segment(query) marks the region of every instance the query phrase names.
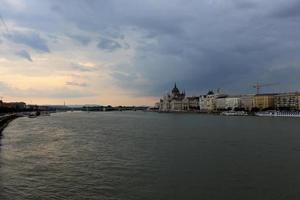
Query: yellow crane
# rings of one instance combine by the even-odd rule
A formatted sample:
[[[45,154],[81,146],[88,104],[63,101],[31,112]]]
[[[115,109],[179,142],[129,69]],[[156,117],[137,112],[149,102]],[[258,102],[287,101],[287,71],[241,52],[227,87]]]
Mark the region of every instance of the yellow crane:
[[[260,89],[264,87],[273,86],[273,85],[277,85],[280,83],[272,83],[262,84],[257,82],[256,84],[252,85],[252,87],[256,89],[256,94],[259,94],[260,93]]]

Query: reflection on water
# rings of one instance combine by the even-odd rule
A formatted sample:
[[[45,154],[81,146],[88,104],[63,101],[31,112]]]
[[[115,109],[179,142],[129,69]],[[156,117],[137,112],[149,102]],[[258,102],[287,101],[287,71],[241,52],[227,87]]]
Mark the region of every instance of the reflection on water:
[[[73,113],[61,113],[50,116],[32,119],[26,118],[20,118],[12,122],[3,133],[0,150],[0,199],[125,199],[161,200],[170,199],[238,199],[300,199],[300,136],[299,132],[300,124],[298,119],[283,119],[247,117],[228,117],[188,114],[166,114],[134,112],[88,113]]]

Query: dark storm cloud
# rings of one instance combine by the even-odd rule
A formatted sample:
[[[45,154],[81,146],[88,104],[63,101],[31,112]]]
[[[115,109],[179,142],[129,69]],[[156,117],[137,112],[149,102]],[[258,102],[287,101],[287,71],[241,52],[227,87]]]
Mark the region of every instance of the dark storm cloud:
[[[44,52],[49,53],[50,51],[47,45],[47,43],[45,39],[41,38],[39,34],[32,32],[13,32],[15,33],[6,34],[5,37],[10,40],[16,43],[23,44],[28,46],[32,48],[41,52]]]
[[[100,40],[84,37],[78,33],[63,33],[84,45],[96,43],[98,48],[113,54],[116,50],[130,46],[135,54],[130,62],[126,61],[121,65],[116,65],[108,72],[115,82],[112,83],[141,95],[153,95],[158,96],[172,87],[175,81],[184,89],[193,94],[202,93],[209,89],[219,88],[238,93],[253,91],[250,85],[258,81],[265,83],[279,79],[287,89],[300,85],[300,80],[293,78],[300,67],[300,59],[298,55],[300,48],[300,4],[298,0],[227,0],[205,0],[201,1],[167,0],[137,0],[121,1],[113,0],[107,1],[103,0],[99,1],[93,0],[86,1],[80,0],[75,1],[67,0],[63,1],[53,0],[45,4],[34,1],[36,10],[52,10],[48,16],[51,22],[39,21],[44,17],[29,17],[31,24],[26,23],[26,17],[22,18],[22,13],[14,17],[25,24],[32,25],[36,29],[46,30],[51,33],[65,31],[64,27],[56,24],[73,24],[82,32],[86,32],[101,36]],[[15,33],[11,39],[15,42],[25,44],[41,51],[50,52],[46,42],[38,35],[25,36]],[[74,64],[73,68],[78,71],[88,71],[91,69]],[[288,65],[291,61],[295,64],[293,68]],[[134,46],[128,39],[134,40]],[[9,11],[5,11],[10,17]]]
[[[28,60],[28,61],[32,62],[32,59],[30,54],[25,50],[21,50],[17,52],[16,55],[17,55]]]
[[[258,4],[252,1],[242,0],[235,0],[237,1],[233,1],[238,9],[253,9],[257,8],[258,5],[256,5]]]
[[[294,1],[287,1],[290,2],[283,5],[283,6],[275,10],[272,14],[272,16],[282,18],[287,18],[300,17],[300,1],[296,0],[292,0]]]
[[[98,43],[97,47],[103,50],[105,50],[111,52],[118,49],[122,48],[122,46],[116,41],[110,39],[102,38],[101,38],[99,43]]]

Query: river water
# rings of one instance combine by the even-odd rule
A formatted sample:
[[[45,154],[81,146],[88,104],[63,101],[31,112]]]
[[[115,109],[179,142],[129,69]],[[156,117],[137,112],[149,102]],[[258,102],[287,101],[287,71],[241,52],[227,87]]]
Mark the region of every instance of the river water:
[[[222,200],[226,199],[237,200],[300,199],[300,119],[284,118],[231,117],[195,114],[167,114],[136,112],[71,112],[69,113],[57,113],[50,116],[34,118],[19,118],[13,122],[4,130],[0,148],[0,199],[57,199],[144,200]]]

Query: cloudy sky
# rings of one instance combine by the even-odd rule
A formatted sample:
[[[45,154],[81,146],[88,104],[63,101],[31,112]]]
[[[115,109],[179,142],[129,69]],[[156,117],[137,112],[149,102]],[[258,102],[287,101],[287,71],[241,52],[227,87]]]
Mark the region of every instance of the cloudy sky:
[[[250,85],[257,82],[266,83],[279,82],[279,85],[263,89],[267,92],[295,91],[300,89],[300,0],[294,0],[138,0],[0,0],[0,94],[4,101],[24,101],[28,103],[47,104],[78,104],[151,105],[162,95],[172,88],[175,80],[180,89],[185,89],[188,95],[198,95],[204,93],[209,89],[220,89],[225,92],[233,94],[256,92]]]

